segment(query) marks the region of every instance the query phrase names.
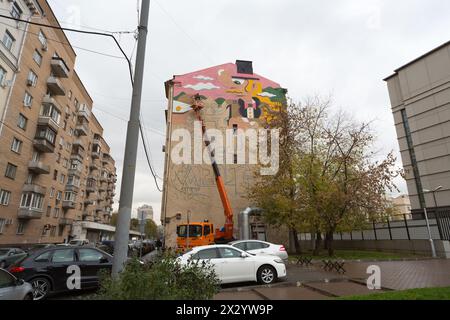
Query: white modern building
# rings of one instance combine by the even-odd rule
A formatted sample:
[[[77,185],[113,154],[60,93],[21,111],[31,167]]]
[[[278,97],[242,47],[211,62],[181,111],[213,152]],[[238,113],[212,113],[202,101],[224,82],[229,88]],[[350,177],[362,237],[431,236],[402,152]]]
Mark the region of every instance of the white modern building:
[[[141,219],[141,217],[144,217],[145,220],[153,220],[153,210],[152,206],[148,205],[143,205],[137,209],[138,217],[138,219]]]

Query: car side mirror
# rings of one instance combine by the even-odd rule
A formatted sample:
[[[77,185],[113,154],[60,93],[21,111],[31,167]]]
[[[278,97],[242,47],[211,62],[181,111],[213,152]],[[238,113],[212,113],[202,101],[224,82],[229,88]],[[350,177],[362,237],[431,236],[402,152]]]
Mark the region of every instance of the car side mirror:
[[[250,256],[244,252],[241,253],[241,258],[246,258]]]
[[[16,286],[20,286],[24,285],[25,281],[22,279],[17,279],[16,282]]]

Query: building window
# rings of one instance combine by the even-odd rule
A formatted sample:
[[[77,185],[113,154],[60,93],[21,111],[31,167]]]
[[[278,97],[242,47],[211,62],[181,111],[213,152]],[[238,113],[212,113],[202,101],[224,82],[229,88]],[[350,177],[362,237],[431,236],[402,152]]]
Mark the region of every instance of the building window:
[[[25,92],[24,101],[24,106],[31,108],[32,106],[33,99],[32,95],[27,92]]]
[[[20,154],[22,145],[22,141],[18,140],[17,138],[13,138],[12,144],[11,146],[11,150],[16,153]]]
[[[54,208],[54,218],[59,218],[60,214],[60,208]]]
[[[41,211],[43,207],[43,204],[44,196],[40,194],[32,192],[27,192],[22,194],[20,205],[21,208],[26,208]]]
[[[75,97],[74,101],[74,105],[77,111],[78,109],[79,102]]]
[[[64,120],[63,123],[63,130],[66,130],[67,126],[67,121]]]
[[[20,19],[21,16],[23,12],[19,6],[15,1],[12,7],[11,14],[12,17],[16,19]]]
[[[51,206],[47,206],[46,215],[48,217],[52,216],[51,215],[51,208],[52,210]]]
[[[19,114],[18,123],[18,127],[25,131],[27,126],[27,122],[28,120],[23,114]]]
[[[40,67],[42,63],[42,56],[36,49],[33,54],[33,59]]]
[[[76,198],[76,194],[72,192],[65,192],[64,197],[64,201],[72,201],[74,202]]]
[[[8,30],[6,30],[2,41],[5,47],[10,51],[12,50],[12,47],[15,41],[14,37],[11,34]]]
[[[50,198],[53,198],[55,194],[55,188],[52,187],[50,190]]]
[[[73,92],[72,94],[72,90],[69,90],[68,95],[68,99],[71,100],[72,96]]]
[[[24,234],[25,226],[25,221],[19,220],[18,219],[18,223],[17,232],[16,233],[20,235]]]
[[[59,165],[61,157],[61,153],[58,153],[57,156],[56,163],[58,163]]]
[[[55,123],[59,125],[61,114],[59,110],[52,104],[42,105],[40,112],[40,116],[47,117],[51,118]]]
[[[31,86],[35,87],[37,83],[38,77],[32,70],[30,70],[28,76],[27,81],[29,86]]]
[[[53,180],[56,181],[58,176],[58,171],[56,170],[54,170]]]
[[[55,237],[56,235],[56,226],[51,226],[50,235],[51,237]]]
[[[38,38],[43,47],[46,47],[47,45],[47,39],[45,35],[42,31],[41,29],[38,35]]]
[[[4,229],[5,223],[6,225],[6,220],[1,218],[0,219],[0,234],[2,234]]]
[[[11,192],[6,190],[2,190],[4,189],[0,190],[0,205],[7,206],[9,205],[10,198],[11,196]]]
[[[6,70],[1,67],[0,68],[0,85],[1,87],[4,83],[6,78],[6,74],[7,74]]]
[[[38,127],[37,131],[36,132],[36,138],[43,139],[44,139],[54,146],[56,138],[56,134],[53,130],[48,127]]]
[[[233,163],[236,164],[238,163],[238,156],[239,155],[235,154],[234,155]]]
[[[60,176],[60,181],[58,181],[62,184],[64,184],[65,180],[65,176],[66,175],[62,174]]]
[[[7,177],[14,180],[16,176],[17,166],[14,165],[10,163],[8,163],[6,169],[5,173],[5,177]]]
[[[401,114],[404,128],[406,136],[407,144],[409,151],[412,166],[418,195],[421,208],[425,208],[426,206],[425,198],[419,170],[412,139],[412,136],[407,115],[405,109],[401,109]]]
[[[26,184],[33,184],[34,179],[34,175],[31,173],[29,174],[28,174],[26,182]]]
[[[60,200],[61,202],[62,197],[62,193],[63,192],[59,191],[58,190],[56,198],[57,202],[58,204]]]

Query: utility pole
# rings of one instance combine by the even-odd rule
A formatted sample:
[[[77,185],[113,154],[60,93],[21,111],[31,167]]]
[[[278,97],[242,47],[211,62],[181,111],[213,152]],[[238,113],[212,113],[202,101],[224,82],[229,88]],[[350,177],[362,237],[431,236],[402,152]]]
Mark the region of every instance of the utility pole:
[[[114,253],[112,271],[113,277],[117,277],[124,267],[128,253],[129,232],[131,216],[134,186],[139,133],[140,110],[143,82],[148,24],[150,0],[142,0],[140,20],[136,61],[134,76],[134,83],[130,114],[130,118],[128,124],[123,167],[122,175],[119,210],[116,227]]]

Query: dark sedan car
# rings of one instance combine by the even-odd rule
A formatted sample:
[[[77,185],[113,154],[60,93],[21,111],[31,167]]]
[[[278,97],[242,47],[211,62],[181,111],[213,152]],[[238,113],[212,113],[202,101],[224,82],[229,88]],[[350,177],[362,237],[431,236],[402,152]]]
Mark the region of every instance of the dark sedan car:
[[[99,272],[106,269],[110,271],[112,267],[112,256],[103,251],[96,248],[84,247],[52,247],[29,252],[26,257],[18,261],[8,269],[9,271],[18,278],[22,279],[31,284],[33,288],[33,295],[35,300],[40,300],[45,298],[51,293],[88,289],[99,287]]]

